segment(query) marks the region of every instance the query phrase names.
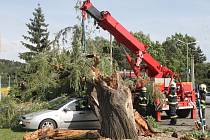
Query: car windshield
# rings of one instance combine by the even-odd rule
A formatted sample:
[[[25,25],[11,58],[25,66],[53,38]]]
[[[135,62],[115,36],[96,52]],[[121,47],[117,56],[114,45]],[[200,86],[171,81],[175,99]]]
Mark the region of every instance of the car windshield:
[[[71,99],[68,98],[70,97],[59,97],[61,98],[57,98],[49,102],[49,104],[48,109],[51,110],[58,110],[59,109],[70,101]]]

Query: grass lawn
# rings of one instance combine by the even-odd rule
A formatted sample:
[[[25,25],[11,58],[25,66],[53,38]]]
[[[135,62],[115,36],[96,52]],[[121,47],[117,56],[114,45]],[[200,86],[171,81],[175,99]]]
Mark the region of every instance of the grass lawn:
[[[0,140],[22,140],[25,133],[26,132],[15,132],[10,129],[0,129]]]

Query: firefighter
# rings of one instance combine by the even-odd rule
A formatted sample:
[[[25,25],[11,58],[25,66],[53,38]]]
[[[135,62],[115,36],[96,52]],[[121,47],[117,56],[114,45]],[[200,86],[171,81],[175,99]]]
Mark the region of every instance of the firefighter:
[[[170,124],[172,125],[176,125],[177,121],[177,117],[176,112],[178,103],[177,100],[176,85],[175,81],[174,83],[173,81],[170,86],[169,94],[168,99],[169,105],[170,119],[171,119]]]
[[[147,115],[147,109],[148,101],[146,93],[147,95],[147,88],[146,87],[142,87],[138,98],[139,103],[138,101],[139,110],[138,108],[139,111],[138,112],[144,117],[148,116]]]
[[[205,84],[201,84],[199,87],[200,98],[200,102],[202,111],[202,115],[203,119],[202,117],[204,123],[204,127],[206,127],[205,113],[206,105],[206,91],[207,93],[206,89],[206,85]]]

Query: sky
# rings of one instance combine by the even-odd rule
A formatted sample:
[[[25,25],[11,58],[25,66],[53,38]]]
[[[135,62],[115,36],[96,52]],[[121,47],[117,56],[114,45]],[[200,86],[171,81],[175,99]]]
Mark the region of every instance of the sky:
[[[131,0],[133,1],[125,0],[92,0],[92,3],[101,11],[108,10],[112,15],[115,18],[129,31],[142,31],[146,34],[149,34],[152,40],[163,42],[167,37],[179,32],[184,34],[188,34],[195,37],[200,42],[196,45],[199,45],[207,57],[207,61],[210,62],[210,0],[161,0]],[[1,42],[0,53],[0,59],[8,59],[17,61],[21,61],[18,57],[20,52],[26,51],[19,41],[23,40],[22,35],[26,35],[27,29],[25,24],[28,23],[30,18],[33,18],[32,13],[39,2],[44,12],[46,21],[49,25],[50,37],[52,38],[59,30],[68,26],[72,26],[80,22],[76,18],[77,14],[74,8],[76,0],[0,0],[0,38]],[[106,37],[110,34],[102,29],[93,34]]]

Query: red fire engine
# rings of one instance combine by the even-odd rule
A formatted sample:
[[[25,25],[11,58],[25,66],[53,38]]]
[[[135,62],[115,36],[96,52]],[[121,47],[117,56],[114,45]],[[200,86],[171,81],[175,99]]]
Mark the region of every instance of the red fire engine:
[[[84,16],[87,12],[87,14],[94,18],[98,25],[105,30],[106,30],[110,33],[115,37],[116,41],[122,44],[126,47],[133,53],[136,55],[136,59],[132,60],[131,56],[127,53],[126,52],[126,57],[128,61],[131,66],[136,77],[140,77],[141,75],[141,64],[142,60],[146,65],[146,69],[145,72],[147,73],[148,77],[150,77],[156,86],[158,87],[161,92],[163,92],[166,87],[169,87],[170,83],[173,81],[175,74],[174,72],[165,66],[163,66],[151,56],[147,50],[148,46],[139,41],[128,31],[115,19],[114,19],[108,11],[104,11],[100,12],[99,10],[94,7],[90,0],[86,0],[83,4],[81,8]],[[196,110],[195,101],[196,99],[194,90],[191,82],[178,82],[177,84],[178,106],[177,115],[181,117],[187,117],[191,111],[191,118],[195,119],[196,115]],[[169,108],[167,104],[161,104],[161,106],[159,101],[157,101],[156,104],[156,118],[159,122],[161,119],[161,112],[169,110]]]

